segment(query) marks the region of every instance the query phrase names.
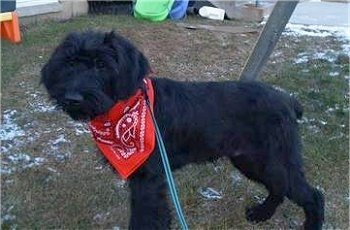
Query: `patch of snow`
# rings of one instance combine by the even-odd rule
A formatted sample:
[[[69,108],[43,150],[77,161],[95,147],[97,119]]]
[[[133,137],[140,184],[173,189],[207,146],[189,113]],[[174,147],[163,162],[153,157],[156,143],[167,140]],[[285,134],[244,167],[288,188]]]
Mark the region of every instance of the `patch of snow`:
[[[118,179],[116,182],[117,189],[118,188],[125,188],[127,184],[127,181],[126,180]]]
[[[26,168],[30,168],[35,166],[39,166],[43,164],[46,160],[45,158],[41,157],[34,157],[32,161],[28,164],[23,167]]]
[[[301,36],[322,37],[320,38],[331,36],[337,37],[342,43],[342,53],[350,53],[350,31],[348,27],[338,26],[311,25],[297,24],[288,23],[283,34],[289,36]],[[294,62],[297,64],[304,63],[311,59],[324,59],[333,62],[336,60],[340,52],[337,52],[333,50],[324,50],[312,53],[306,53],[304,52],[299,54],[297,58]]]
[[[279,86],[275,85],[272,85],[274,89],[275,89],[282,92],[286,93],[287,91]]]
[[[101,165],[97,166],[94,168],[97,170],[102,170],[103,168],[103,166]]]
[[[343,113],[349,112],[349,108],[350,109],[348,106],[343,107],[338,105],[339,104],[335,104],[334,107],[331,107],[327,108],[325,112],[328,114],[330,114],[338,111],[345,112]]]
[[[337,55],[334,50],[325,50],[317,52],[312,55],[313,59],[322,59],[330,61],[328,62],[333,62],[337,59]]]
[[[265,201],[265,197],[264,197],[261,195],[255,195],[254,197],[255,201],[256,199],[258,203],[263,203]]]
[[[284,34],[286,35],[303,36],[307,36],[324,37],[331,36],[332,34],[332,33],[326,30],[320,30],[320,28],[318,28],[318,26],[313,25],[311,26],[299,24],[292,24],[288,23],[285,28]]]
[[[327,108],[326,113],[332,113],[336,111],[340,110],[340,108],[338,104],[335,104],[334,107],[331,107]]]
[[[33,111],[38,112],[46,113],[48,112],[52,112],[56,110],[56,106],[52,105],[42,104],[38,103],[35,107],[36,109]]]
[[[241,175],[238,171],[235,171],[231,172],[230,176],[232,180],[232,183],[235,185],[240,184],[238,183],[242,182],[243,179]]]
[[[298,123],[300,124],[304,124],[308,125],[306,126],[311,132],[315,134],[321,132],[321,128],[319,128],[328,124],[327,121],[320,120],[313,118],[308,118],[304,116],[301,120],[298,120]]]
[[[217,173],[222,172],[224,170],[224,166],[222,164],[218,164],[215,162],[213,163],[214,169],[214,171]]]
[[[57,173],[57,170],[50,167],[47,167],[47,170],[54,173]]]
[[[11,155],[8,155],[2,156],[1,165],[1,173],[4,174],[8,174],[24,169],[42,165],[46,160],[45,158],[39,157],[33,157],[25,153],[11,153]]]
[[[3,221],[11,221],[16,219],[16,216],[9,214],[5,214],[2,218]]]
[[[85,134],[90,133],[90,131],[87,124],[85,123],[78,122],[74,121],[69,121],[68,124],[73,127],[73,128],[75,132],[76,136],[84,135]]]
[[[299,53],[297,57],[294,61],[294,63],[299,64],[303,63],[307,63],[309,60],[309,58],[307,54],[303,52],[304,53]]]
[[[27,105],[28,109],[26,109],[30,112],[34,112],[45,113],[52,112],[56,110],[56,105],[51,104],[46,98],[47,97],[43,95],[43,93],[35,89],[29,82],[24,82],[24,81],[19,84],[19,85],[23,90],[24,91],[26,96],[27,96]]]
[[[326,125],[328,123],[326,121],[320,120],[319,119],[319,123],[322,125]]]
[[[20,128],[13,117],[17,112],[12,110],[10,111],[5,111],[4,122],[1,126],[1,165],[1,174],[10,174],[27,168],[31,168],[43,165],[47,161],[47,157],[52,156],[59,160],[67,160],[71,155],[65,148],[70,141],[66,139],[64,134],[60,134],[56,139],[52,139],[47,142],[43,148],[43,152],[47,154],[39,157],[35,157],[31,155],[33,153],[26,153],[26,146],[30,145],[38,139],[39,139],[42,134],[53,132],[51,127],[50,130],[43,130],[39,132],[33,129],[37,128],[37,125],[29,123]],[[25,133],[29,133],[32,135],[25,135]],[[50,150],[44,149],[48,147]]]
[[[321,130],[318,126],[314,125],[310,125],[308,126],[307,126],[310,131],[314,134],[320,133],[321,131]]]
[[[311,118],[310,119],[305,116],[304,117],[303,116],[301,120],[298,120],[298,123],[302,124],[307,123],[313,122],[317,119]]]
[[[10,174],[16,171],[17,170],[12,170],[11,167],[8,167],[7,164],[5,164],[2,160],[1,163],[0,174]]]
[[[297,57],[294,61],[294,63],[299,64],[306,63],[310,60],[321,59],[326,60],[330,62],[335,62],[337,59],[339,52],[337,52],[333,50],[327,49],[329,50],[324,50],[312,53],[307,53],[305,52],[299,53]]]
[[[30,161],[31,157],[29,155],[22,153],[20,153],[16,155],[12,155],[8,156],[8,159],[14,163],[17,163],[23,161]]]
[[[330,141],[338,139],[341,139],[347,136],[343,133],[338,134],[340,135],[333,136],[327,139]]]
[[[329,76],[333,77],[338,76],[341,74],[338,72],[331,72],[330,71]]]
[[[200,187],[199,192],[204,198],[209,199],[222,199],[222,194],[214,189],[210,187],[205,187],[207,188],[201,188]]]
[[[64,134],[60,134],[57,139],[53,140],[51,140],[49,141],[51,145],[57,145],[61,143],[67,143],[68,141],[68,143],[71,141],[66,140],[64,136]]]
[[[59,135],[57,139],[48,141],[49,147],[54,149],[53,154],[52,151],[43,150],[44,155],[35,158],[31,152],[26,153],[26,146],[34,144],[41,136],[43,134],[52,132],[52,128],[48,128],[51,130],[44,130],[38,131],[38,124],[30,122],[21,127],[18,126],[14,117],[17,111],[13,110],[7,110],[4,114],[4,121],[0,128],[1,138],[1,173],[6,174],[10,174],[25,169],[43,165],[47,160],[48,155],[52,155],[59,160],[66,159],[71,155],[63,152],[59,149],[64,146],[61,144],[69,142],[65,138],[63,134]],[[27,133],[31,135],[25,135]]]
[[[341,38],[345,40],[350,40],[350,32],[348,28],[344,26],[345,27],[339,26],[331,26],[317,25],[313,25],[295,24],[289,23],[286,25],[285,32],[282,34],[288,35],[301,36],[305,36],[322,37],[333,36]]]
[[[12,205],[6,210],[6,214],[5,215],[1,215],[1,222],[6,221],[12,221],[16,219],[16,216],[12,214],[10,214],[10,213],[14,207],[14,205]]]
[[[327,121],[319,120],[318,120],[314,118],[308,118],[304,116],[300,121],[299,119],[299,123],[304,124],[302,123],[311,124],[317,124],[326,125],[327,123]]]
[[[348,202],[350,202],[350,195],[348,194],[345,195],[345,200]]]
[[[59,147],[55,146],[52,146],[51,149],[50,155],[52,155],[58,160],[63,161],[69,159],[72,155],[72,153],[71,152],[67,152],[61,151]]]
[[[39,96],[39,93],[37,92],[26,92],[29,97],[28,104],[32,109],[32,111],[36,112],[40,112],[45,113],[54,111],[56,107],[55,105],[52,105],[46,102],[43,97]]]
[[[5,180],[5,183],[8,184],[12,184],[16,181],[13,179],[8,179],[10,180]]]
[[[15,110],[5,110],[3,116],[3,120],[0,129],[0,139],[1,141],[8,140],[12,140],[18,137],[24,136],[25,134],[24,130],[17,124],[16,123],[14,117],[16,115],[17,111]]]
[[[310,87],[309,92],[316,93],[320,93],[320,89],[318,88],[311,88]]]
[[[76,136],[85,134],[90,132],[86,124],[74,122],[70,124],[73,128],[65,126],[63,127],[53,123],[46,127],[38,120],[33,119],[22,125],[18,125],[18,117],[27,118],[17,110],[9,109],[2,112],[2,122],[0,127],[1,153],[1,173],[6,174],[10,174],[24,169],[39,166],[43,164],[53,157],[54,158],[60,161],[68,160],[72,154],[69,152],[69,145],[70,141],[67,136],[66,129],[72,129]],[[35,113],[48,113],[54,111],[55,107],[47,100],[45,98],[43,93],[34,89],[36,88],[28,82],[23,81],[18,85],[25,93],[27,100],[25,111],[32,113],[31,116],[35,116]],[[37,145],[38,141],[42,142],[42,155],[39,157],[31,151],[27,152],[28,145],[29,146]],[[45,141],[47,133],[50,137],[52,132],[58,132],[57,137]]]
[[[13,148],[13,145],[10,143],[6,143],[2,142],[1,145],[1,152],[2,154],[9,151]]]
[[[48,148],[47,153],[52,156],[56,158],[57,160],[61,161],[69,159],[72,155],[72,154],[69,150],[68,144],[72,142],[70,140],[66,138],[67,133],[61,133],[54,139],[50,139],[47,144],[46,147]],[[56,132],[65,132],[65,129],[60,127],[56,129]]]
[[[93,218],[94,221],[100,224],[106,221],[110,214],[110,212],[105,212],[107,213],[102,213],[96,214]]]
[[[346,43],[342,44],[342,49],[345,53],[349,54],[350,52],[350,43],[348,40]]]
[[[318,190],[324,194],[326,193],[326,192],[324,188],[318,185],[316,187]]]

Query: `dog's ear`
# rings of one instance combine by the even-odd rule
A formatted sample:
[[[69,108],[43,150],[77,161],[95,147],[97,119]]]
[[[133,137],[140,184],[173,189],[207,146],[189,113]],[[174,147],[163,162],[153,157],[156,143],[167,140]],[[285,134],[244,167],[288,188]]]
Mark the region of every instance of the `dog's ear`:
[[[118,81],[118,86],[116,89],[121,97],[128,97],[138,89],[143,84],[142,82],[143,78],[151,72],[150,66],[148,61],[144,55],[129,41],[113,31],[105,33],[104,44],[113,49],[114,58],[117,64],[117,68],[116,72],[118,76],[117,83]],[[121,92],[126,92],[122,96]]]

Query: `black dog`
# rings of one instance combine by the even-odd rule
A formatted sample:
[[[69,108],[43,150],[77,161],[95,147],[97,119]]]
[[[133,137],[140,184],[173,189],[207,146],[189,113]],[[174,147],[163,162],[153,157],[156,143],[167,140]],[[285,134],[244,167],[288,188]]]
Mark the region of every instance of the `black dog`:
[[[262,83],[254,82],[180,82],[162,78],[152,78],[155,96],[154,113],[164,139],[172,169],[177,169],[187,164],[209,161],[225,156],[248,178],[264,185],[269,193],[264,202],[247,209],[246,218],[253,222],[265,221],[273,215],[277,207],[286,197],[302,207],[305,213],[304,229],[321,229],[324,216],[324,196],[306,181],[302,167],[301,144],[297,121],[302,115],[302,108],[295,99],[284,93]],[[106,112],[117,102],[128,98],[144,85],[143,79],[150,73],[150,66],[143,54],[124,38],[113,32],[109,33],[88,31],[81,33],[70,33],[56,49],[48,62],[42,69],[42,81],[52,99],[75,120],[90,120]],[[158,150],[154,150],[151,156],[129,179],[131,191],[131,208],[130,229],[166,229],[170,227],[171,217],[167,199],[167,187]]]

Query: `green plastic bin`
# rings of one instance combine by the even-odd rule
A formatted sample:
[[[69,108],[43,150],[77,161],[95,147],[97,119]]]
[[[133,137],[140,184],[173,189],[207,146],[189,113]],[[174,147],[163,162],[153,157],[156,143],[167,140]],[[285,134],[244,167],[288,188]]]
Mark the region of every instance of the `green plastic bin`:
[[[134,16],[137,18],[144,19],[152,21],[162,21],[166,19],[171,9],[174,2],[174,0],[137,0],[134,6]]]

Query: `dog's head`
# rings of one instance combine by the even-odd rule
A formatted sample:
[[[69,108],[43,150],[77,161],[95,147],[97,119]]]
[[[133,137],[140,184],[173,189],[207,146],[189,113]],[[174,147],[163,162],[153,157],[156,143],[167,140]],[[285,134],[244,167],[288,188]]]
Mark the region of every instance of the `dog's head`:
[[[76,32],[69,34],[56,49],[41,71],[41,81],[48,91],[50,98],[56,102],[58,107],[63,109],[70,117],[76,120],[89,120],[107,111],[119,100],[125,99],[131,96],[142,84],[143,77],[150,72],[149,63],[142,53],[126,39],[113,32],[104,33],[100,32],[89,31],[80,33]]]

